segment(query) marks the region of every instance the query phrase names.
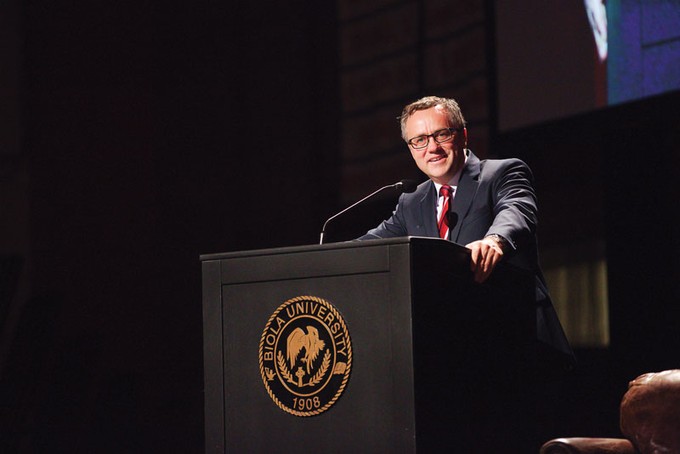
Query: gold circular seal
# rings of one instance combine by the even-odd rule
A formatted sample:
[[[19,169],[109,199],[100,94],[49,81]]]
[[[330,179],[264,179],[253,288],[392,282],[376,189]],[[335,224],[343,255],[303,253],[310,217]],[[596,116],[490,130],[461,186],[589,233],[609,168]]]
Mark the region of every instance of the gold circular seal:
[[[303,417],[317,415],[326,411],[337,401],[345,389],[349,378],[352,359],[352,353],[350,337],[342,316],[332,304],[320,298],[312,296],[300,296],[291,299],[280,305],[268,320],[260,340],[259,351],[260,372],[266,389],[269,395],[279,408],[293,415]]]

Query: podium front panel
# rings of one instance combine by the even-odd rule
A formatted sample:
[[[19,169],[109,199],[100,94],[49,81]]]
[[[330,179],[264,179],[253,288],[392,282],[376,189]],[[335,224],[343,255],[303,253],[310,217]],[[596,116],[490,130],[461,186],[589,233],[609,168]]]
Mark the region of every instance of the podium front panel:
[[[410,328],[410,273],[408,244],[386,245],[321,250],[294,249],[276,250],[264,255],[220,258],[222,341],[223,428],[214,427],[213,431],[224,430],[224,436],[213,434],[211,439],[216,448],[207,452],[291,452],[301,448],[329,452],[415,452],[414,392],[412,366],[413,361]],[[283,302],[299,296],[314,296],[330,302],[342,315],[352,340],[352,367],[347,387],[334,405],[323,413],[308,417],[294,416],[278,408],[265,389],[259,366],[259,342],[268,319]],[[223,441],[224,450],[218,446]]]

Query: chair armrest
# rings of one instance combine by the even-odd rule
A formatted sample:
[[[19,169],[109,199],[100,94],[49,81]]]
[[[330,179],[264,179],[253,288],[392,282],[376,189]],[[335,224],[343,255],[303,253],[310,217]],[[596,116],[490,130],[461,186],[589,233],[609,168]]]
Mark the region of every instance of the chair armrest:
[[[631,442],[625,439],[607,438],[561,438],[548,441],[540,448],[540,454],[636,454],[637,452]]]

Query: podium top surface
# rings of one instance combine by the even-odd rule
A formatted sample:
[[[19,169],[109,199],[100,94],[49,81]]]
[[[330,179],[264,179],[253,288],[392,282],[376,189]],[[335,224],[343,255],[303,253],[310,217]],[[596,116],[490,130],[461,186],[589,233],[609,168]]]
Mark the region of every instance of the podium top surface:
[[[462,246],[452,242],[438,238],[412,236],[395,238],[357,241],[352,241],[333,243],[283,247],[277,248],[260,249],[220,253],[200,254],[200,261],[210,261],[236,258],[298,253],[302,252],[323,251],[392,245],[409,244],[415,245],[426,244],[440,244],[442,248],[452,248],[450,250],[465,251],[469,253],[467,249]]]

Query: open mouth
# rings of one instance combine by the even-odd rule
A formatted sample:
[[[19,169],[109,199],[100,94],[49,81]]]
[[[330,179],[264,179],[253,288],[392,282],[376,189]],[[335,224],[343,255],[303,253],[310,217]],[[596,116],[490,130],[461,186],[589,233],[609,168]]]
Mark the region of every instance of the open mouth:
[[[432,158],[427,162],[433,163],[438,162],[445,159],[446,157],[446,155],[439,155],[441,156],[437,156]]]

